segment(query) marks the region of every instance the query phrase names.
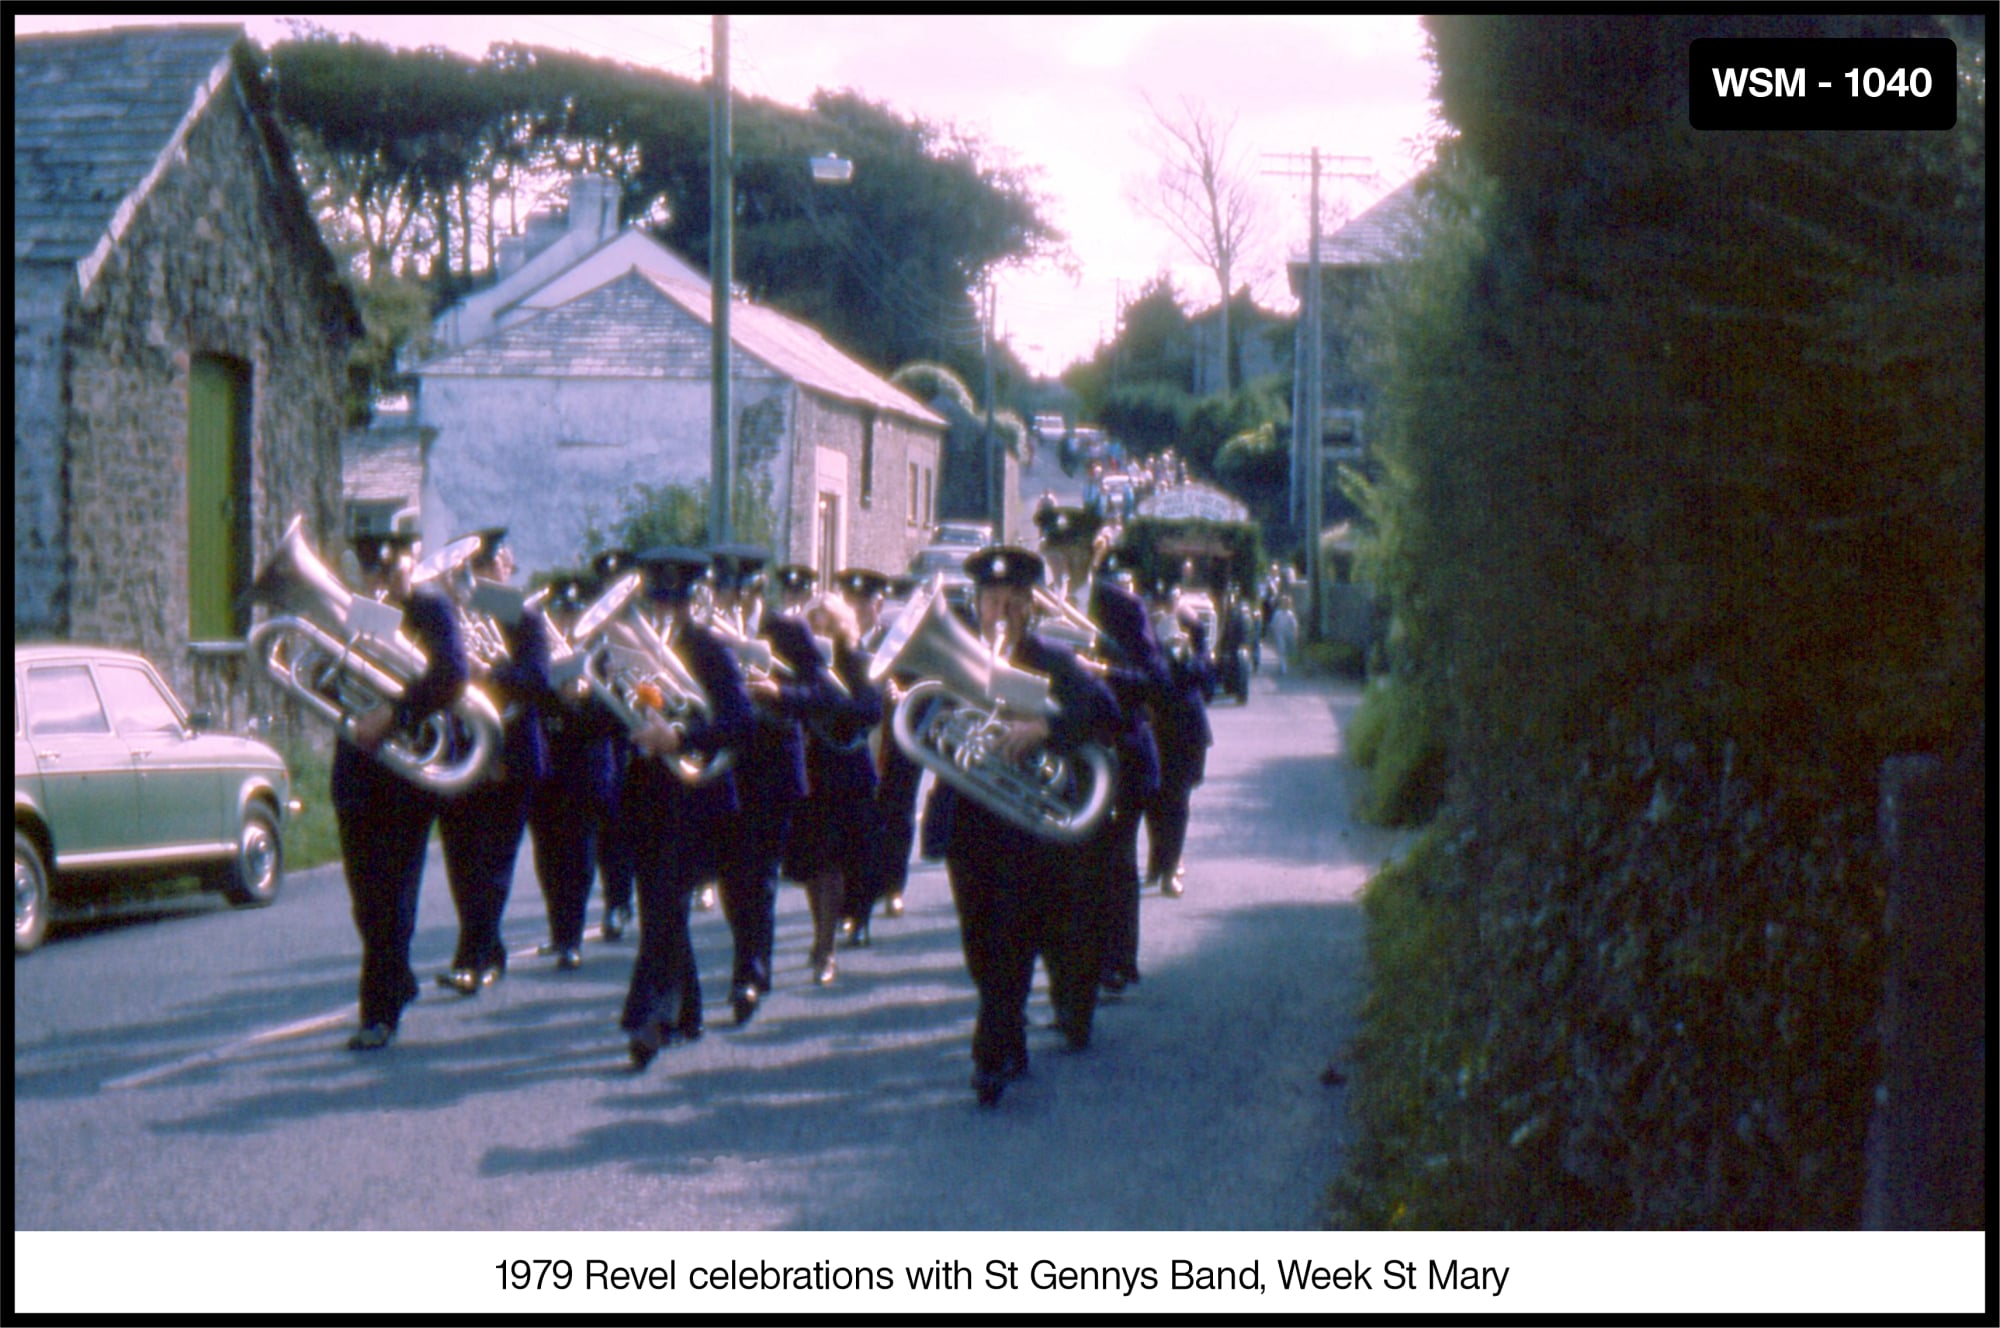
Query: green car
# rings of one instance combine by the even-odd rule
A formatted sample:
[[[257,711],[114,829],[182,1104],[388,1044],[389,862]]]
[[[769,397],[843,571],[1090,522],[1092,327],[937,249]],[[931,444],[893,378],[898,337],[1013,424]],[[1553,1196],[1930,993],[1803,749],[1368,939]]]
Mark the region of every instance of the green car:
[[[263,907],[275,900],[282,881],[281,829],[297,808],[287,767],[278,751],[255,739],[210,732],[207,715],[190,715],[144,657],[115,649],[50,643],[15,647],[15,931],[17,955],[33,950],[44,938],[54,896],[72,897],[120,878],[196,875],[236,906]]]

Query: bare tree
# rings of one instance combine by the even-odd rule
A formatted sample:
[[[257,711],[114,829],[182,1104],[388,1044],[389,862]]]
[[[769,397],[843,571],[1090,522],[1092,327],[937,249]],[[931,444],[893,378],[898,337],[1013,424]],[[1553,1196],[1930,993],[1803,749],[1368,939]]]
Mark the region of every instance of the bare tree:
[[[1250,177],[1230,150],[1235,119],[1220,120],[1198,99],[1184,95],[1177,110],[1164,108],[1142,93],[1152,120],[1152,141],[1160,163],[1153,179],[1130,190],[1133,204],[1167,228],[1179,243],[1216,277],[1220,298],[1223,391],[1233,388],[1230,312],[1233,275],[1262,223]]]

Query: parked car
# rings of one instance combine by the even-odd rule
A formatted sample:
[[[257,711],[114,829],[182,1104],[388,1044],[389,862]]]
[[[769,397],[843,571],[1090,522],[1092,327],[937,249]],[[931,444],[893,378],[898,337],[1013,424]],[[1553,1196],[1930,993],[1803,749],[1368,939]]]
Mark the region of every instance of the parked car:
[[[948,522],[938,523],[933,544],[960,547],[969,550],[976,550],[994,543],[991,524],[972,522]]]
[[[190,715],[145,657],[116,649],[64,644],[29,644],[14,648],[15,797],[14,801],[16,954],[32,951],[43,939],[55,897],[80,897],[115,880],[195,874],[238,907],[262,907],[274,901],[282,885],[282,830],[296,807],[286,762],[271,746],[250,738],[211,732],[206,714]]]

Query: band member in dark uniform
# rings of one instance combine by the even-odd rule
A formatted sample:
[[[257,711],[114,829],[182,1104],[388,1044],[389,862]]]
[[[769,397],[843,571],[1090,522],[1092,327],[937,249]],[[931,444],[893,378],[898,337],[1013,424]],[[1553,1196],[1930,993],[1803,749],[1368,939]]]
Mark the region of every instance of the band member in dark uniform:
[[[632,820],[640,930],[639,948],[621,1018],[634,1070],[645,1070],[663,1046],[698,1038],[704,1028],[699,977],[689,932],[689,907],[694,888],[717,873],[723,840],[738,810],[736,782],[729,771],[692,783],[675,770],[677,759],[691,752],[711,761],[724,750],[739,750],[754,721],[741,670],[732,651],[692,618],[691,601],[708,568],[708,557],[695,550],[662,547],[641,555],[650,602],[667,616],[663,629],[667,644],[706,694],[707,714],[671,723],[655,713],[632,739],[636,752],[627,772],[620,814]]]
[[[528,816],[537,874],[543,892],[550,937],[540,952],[555,955],[558,970],[573,970],[581,966],[581,947],[591,883],[597,868],[598,847],[611,807],[624,744],[623,730],[616,719],[589,694],[579,678],[555,677],[562,665],[552,664],[553,699],[541,716],[548,750],[548,771],[531,795]],[[599,590],[594,579],[566,574],[551,580],[544,613],[551,629],[565,635]]]
[[[774,576],[780,613],[795,615],[802,614],[817,588],[818,574],[813,568],[798,564],[786,564],[776,569]]]
[[[1048,967],[1058,1024],[1072,1048],[1088,1046],[1097,993],[1095,947],[1080,943],[1089,929],[1081,901],[1081,855],[1022,829],[946,783],[926,808],[925,839],[942,844],[968,968],[978,992],[972,1087],[981,1106],[997,1104],[1007,1083],[1027,1071],[1026,1010],[1037,952]],[[967,558],[981,630],[989,640],[1004,640],[1011,664],[1049,677],[1055,715],[1009,719],[1003,749],[1014,757],[1046,747],[1062,750],[1114,738],[1120,723],[1110,691],[1083,669],[1069,652],[1027,631],[1034,587],[1044,579],[1044,562],[1032,551],[993,545]]]
[[[1161,788],[1144,815],[1149,844],[1147,883],[1157,885],[1165,897],[1180,897],[1185,889],[1182,861],[1193,790],[1204,778],[1207,749],[1213,743],[1206,703],[1214,688],[1214,669],[1207,656],[1206,626],[1191,612],[1174,617],[1182,644],[1169,652],[1170,685],[1166,697],[1155,707],[1153,716],[1161,763]]]
[[[426,655],[427,669],[404,689],[399,701],[370,709],[341,730],[332,762],[330,789],[354,920],[363,947],[359,983],[359,1028],[346,1045],[354,1051],[380,1050],[394,1040],[403,1009],[417,998],[419,987],[409,962],[428,837],[445,800],[395,773],[372,755],[393,732],[413,729],[457,701],[469,677],[457,620],[448,603],[435,592],[410,590],[413,539],[407,536],[376,536],[355,540],[354,551],[368,592],[376,592],[403,610],[403,628]]]
[[[839,928],[851,946],[863,947],[870,943],[873,911],[879,902],[889,917],[901,916],[911,848],[915,835],[915,808],[922,770],[897,747],[885,723],[878,724],[870,744],[876,777],[869,853],[859,872],[849,878]],[[870,647],[880,634],[882,601],[892,582],[885,576],[867,568],[843,569],[833,580],[845,604],[853,612],[860,637],[860,668],[865,675]],[[884,721],[894,704],[893,686],[881,696]]]
[[[504,527],[475,531],[480,543],[466,566],[472,578],[463,611],[499,630],[499,654],[486,659],[468,638],[468,656],[474,680],[487,687],[504,720],[502,757],[489,777],[447,802],[439,821],[447,877],[460,927],[450,971],[437,977],[440,985],[469,997],[503,977],[508,957],[500,929],[527,820],[529,797],[545,776],[548,762],[540,715],[552,698],[548,674],[551,637],[539,609],[520,605],[518,595],[508,610],[492,616],[470,602],[484,584],[504,589],[515,568]]]
[[[613,765],[609,795],[599,833],[597,870],[600,879],[603,911],[600,934],[604,941],[619,941],[633,921],[633,875],[629,823],[618,814],[620,796],[632,751],[628,743],[613,743]],[[592,560],[591,570],[598,586],[606,589],[619,577],[636,567],[635,555],[628,549],[616,548],[599,553]]]
[[[738,752],[735,771],[740,800],[738,817],[728,834],[720,866],[722,907],[735,943],[730,1003],[738,1024],[748,1023],[771,986],[777,878],[794,811],[806,792],[804,740],[798,722],[764,705],[754,705],[751,734]],[[732,545],[712,549],[715,615],[752,643],[764,639],[765,552],[752,546]]]
[[[1166,660],[1153,634],[1143,601],[1118,580],[1121,571],[1129,573],[1129,556],[1103,547],[1101,520],[1087,511],[1044,504],[1036,512],[1043,550],[1057,578],[1058,593],[1084,608],[1100,633],[1097,652],[1103,677],[1119,704],[1123,725],[1115,743],[1119,787],[1111,816],[1083,850],[1094,861],[1097,884],[1091,895],[1096,908],[1093,934],[1101,943],[1101,982],[1106,992],[1114,997],[1138,979],[1139,889],[1137,838],[1145,809],[1158,793],[1160,757],[1148,717],[1154,705],[1164,699],[1169,681]],[[1100,552],[1107,567],[1096,567]]]
[[[859,626],[851,610],[837,599],[813,602],[803,619],[785,614],[767,621],[766,633],[793,676],[782,682],[775,678],[751,683],[752,697],[768,708],[797,720],[806,731],[807,796],[795,811],[784,860],[785,875],[806,887],[813,926],[809,965],[815,983],[823,986],[836,978],[834,946],[847,887],[865,871],[873,838],[875,771],[867,737],[882,715],[881,695],[867,677],[867,657],[859,651]],[[814,639],[817,633],[831,642],[832,674]]]

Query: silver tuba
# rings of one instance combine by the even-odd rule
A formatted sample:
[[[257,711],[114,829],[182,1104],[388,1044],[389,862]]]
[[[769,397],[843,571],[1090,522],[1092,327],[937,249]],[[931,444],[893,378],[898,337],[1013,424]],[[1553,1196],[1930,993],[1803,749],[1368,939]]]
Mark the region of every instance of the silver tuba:
[[[582,676],[591,693],[634,735],[648,724],[650,715],[657,714],[667,723],[684,725],[689,718],[708,716],[711,707],[705,690],[633,602],[643,578],[636,572],[620,578],[583,616],[573,634],[587,637]],[[678,779],[689,785],[705,784],[728,771],[734,763],[734,752],[725,751],[709,756],[685,750],[669,764]]]
[[[940,577],[916,593],[884,637],[870,667],[870,679],[878,683],[893,672],[921,678],[896,702],[890,730],[899,747],[913,760],[1005,820],[1039,837],[1059,843],[1076,843],[1092,835],[1110,809],[1114,783],[1112,757],[1100,746],[1090,744],[1067,756],[1045,749],[1016,762],[1003,756],[1000,745],[1006,715],[1046,715],[1053,706],[1047,677],[1009,666],[949,612]]]
[[[248,634],[247,646],[273,679],[304,703],[310,712],[346,733],[359,714],[396,700],[430,665],[422,650],[399,630],[397,610],[352,593],[306,543],[302,515],[293,519],[273,556],[259,571],[250,596],[274,612]],[[373,755],[404,778],[437,794],[453,794],[482,780],[501,750],[501,721],[492,701],[470,684],[447,713],[430,716],[417,730],[393,734]],[[458,721],[470,739],[468,750],[452,760],[451,719]]]

